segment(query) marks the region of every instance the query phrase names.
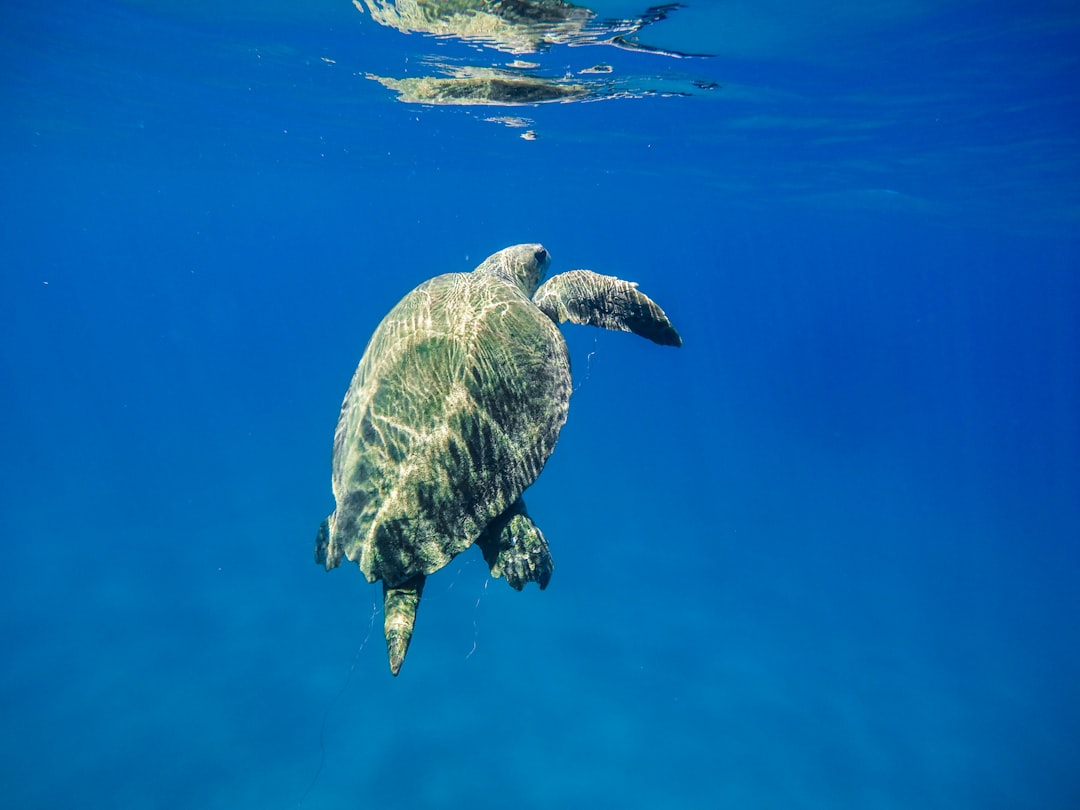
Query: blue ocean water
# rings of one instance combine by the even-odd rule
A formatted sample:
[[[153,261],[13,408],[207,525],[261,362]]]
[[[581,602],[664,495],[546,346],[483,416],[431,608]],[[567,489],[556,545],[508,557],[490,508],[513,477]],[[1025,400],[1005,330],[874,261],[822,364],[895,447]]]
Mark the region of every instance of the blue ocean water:
[[[0,805],[15,808],[983,808],[1080,807],[1080,13],[1073,2],[690,3],[635,35],[640,43],[712,57],[680,59],[597,44],[518,56],[557,78],[603,63],[620,82],[621,98],[519,107],[408,104],[367,76],[430,75],[440,63],[491,68],[513,57],[487,46],[382,27],[347,1],[205,3],[123,0],[47,4],[9,0],[1,7],[0,237]],[[351,564],[326,574],[311,559],[316,526],[332,507],[329,452],[341,397],[377,321],[407,290],[436,273],[469,269],[499,247],[541,240],[554,255],[553,272],[584,267],[634,280],[667,311],[685,339],[679,351],[588,327],[566,327],[576,386],[561,444],[526,498],[556,560],[550,587],[512,592],[471,549],[428,580],[409,657],[398,679],[387,672],[379,592]],[[612,0],[590,6],[603,18],[631,18],[644,9]],[[527,129],[484,120],[493,116],[528,117]]]

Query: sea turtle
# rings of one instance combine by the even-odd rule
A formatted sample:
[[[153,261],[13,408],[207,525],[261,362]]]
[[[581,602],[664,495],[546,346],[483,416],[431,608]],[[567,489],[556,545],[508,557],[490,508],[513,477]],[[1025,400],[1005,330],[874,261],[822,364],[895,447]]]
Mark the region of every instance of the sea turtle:
[[[328,570],[339,565],[343,556],[356,563],[369,581],[383,580],[386,643],[391,671],[397,676],[407,651],[425,579],[475,542],[480,548],[494,578],[502,576],[518,591],[531,581],[545,589],[553,568],[547,542],[526,511],[521,493],[535,481],[554,448],[567,414],[572,385],[567,347],[557,324],[568,321],[635,333],[662,345],[680,346],[682,340],[662,310],[630,282],[580,269],[558,274],[539,286],[551,260],[547,250],[539,244],[521,244],[498,251],[470,272],[438,275],[413,289],[382,320],[370,340],[344,398],[334,438],[332,484],[337,509],[319,526],[314,558]]]

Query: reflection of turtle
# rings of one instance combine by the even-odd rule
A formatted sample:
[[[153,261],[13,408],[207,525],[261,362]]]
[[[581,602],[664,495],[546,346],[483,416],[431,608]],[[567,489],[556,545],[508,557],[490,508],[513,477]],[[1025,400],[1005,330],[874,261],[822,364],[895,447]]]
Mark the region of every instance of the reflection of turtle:
[[[491,256],[470,273],[442,274],[416,287],[391,310],[374,332],[344,399],[334,439],[332,484],[337,508],[319,527],[315,558],[328,569],[338,566],[343,556],[358,564],[369,581],[383,580],[386,639],[391,671],[397,675],[408,647],[425,578],[475,542],[495,577],[503,576],[518,591],[531,581],[545,587],[554,568],[545,538],[527,514],[521,495],[536,479],[555,446],[568,409],[571,386],[568,350],[556,323],[569,322],[633,332],[662,345],[680,346],[682,340],[660,308],[628,282],[582,269],[556,275],[537,289],[551,258],[540,244],[512,246]]]
[[[353,0],[353,4],[362,12],[367,9],[376,22],[406,33],[414,32],[475,42],[506,53],[521,54],[538,52],[554,44],[608,44],[625,49],[650,51],[670,56],[685,56],[681,53],[661,50],[638,42],[632,38],[644,27],[665,17],[669,12],[678,7],[677,3],[654,6],[638,17],[627,19],[601,19],[590,9],[560,0],[362,0]]]
[[[489,69],[471,68],[457,71],[451,77],[410,77],[399,79],[367,74],[367,78],[377,81],[385,87],[396,92],[400,101],[438,105],[483,105],[506,106],[531,105],[552,102],[567,102],[601,98],[603,89],[610,93],[610,88],[595,82],[583,83],[530,76],[514,72]]]
[[[415,76],[398,79],[368,73],[367,77],[396,92],[398,101],[431,105],[483,106],[532,106],[544,103],[592,101],[622,98],[638,98],[652,95],[667,96],[685,96],[702,89],[715,89],[697,81],[667,77],[639,77],[633,80],[555,79],[508,70],[471,67],[452,67],[436,63],[448,76]],[[603,72],[594,68],[584,72]]]

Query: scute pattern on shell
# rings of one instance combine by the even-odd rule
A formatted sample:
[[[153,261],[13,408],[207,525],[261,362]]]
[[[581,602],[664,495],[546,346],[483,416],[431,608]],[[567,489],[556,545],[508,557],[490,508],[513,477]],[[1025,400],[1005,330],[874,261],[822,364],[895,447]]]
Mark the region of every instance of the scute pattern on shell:
[[[566,347],[557,327],[513,284],[486,275],[455,273],[439,276],[417,287],[392,309],[374,333],[345,398],[334,442],[333,486],[338,508],[330,519],[323,562],[328,569],[339,564],[342,555],[357,563],[368,579],[394,586],[417,574],[429,574],[445,566],[453,556],[465,549],[535,481],[556,443],[566,416],[571,382]]]

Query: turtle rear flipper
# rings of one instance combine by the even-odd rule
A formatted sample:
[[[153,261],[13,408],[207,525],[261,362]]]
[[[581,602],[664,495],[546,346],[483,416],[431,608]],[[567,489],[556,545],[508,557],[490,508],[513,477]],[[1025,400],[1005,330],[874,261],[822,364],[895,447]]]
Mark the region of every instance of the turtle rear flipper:
[[[416,575],[395,587],[387,587],[384,582],[384,633],[386,640],[389,663],[393,676],[398,674],[407,652],[412,637],[416,613],[426,578],[424,575]]]
[[[681,338],[661,308],[647,296],[637,290],[637,285],[612,276],[604,276],[588,270],[575,270],[555,275],[538,288],[532,301],[556,323],[570,322],[577,324],[599,326],[607,329],[631,332],[662,345],[681,346]]]
[[[522,590],[528,582],[537,582],[542,590],[548,585],[553,568],[553,563],[547,542],[542,533],[528,515],[522,499],[518,498],[513,505],[486,529],[476,541],[482,552],[494,578],[503,576],[515,590]]]

